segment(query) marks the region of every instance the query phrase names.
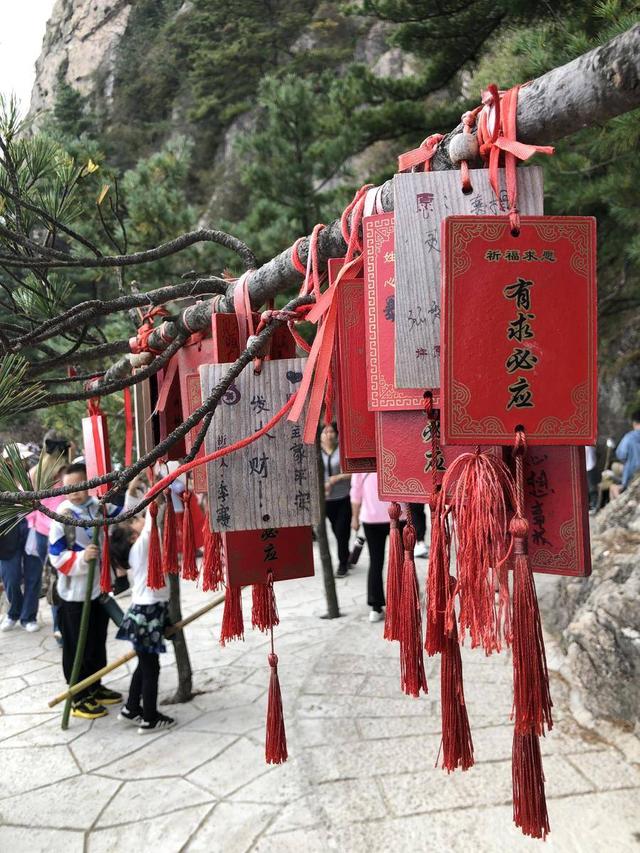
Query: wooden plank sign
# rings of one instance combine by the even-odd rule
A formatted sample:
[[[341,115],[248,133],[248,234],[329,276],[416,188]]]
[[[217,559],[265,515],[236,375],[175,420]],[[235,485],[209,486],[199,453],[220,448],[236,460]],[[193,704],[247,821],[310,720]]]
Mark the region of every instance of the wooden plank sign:
[[[183,419],[185,419],[197,409],[202,403],[202,396],[199,372],[200,365],[213,361],[213,340],[208,338],[193,344],[182,347],[177,353],[178,359],[180,387]],[[203,465],[193,469],[193,488],[195,492],[202,494],[207,493],[207,481],[206,470]],[[189,452],[199,431],[201,424],[185,435],[185,449]],[[196,455],[196,458],[204,456],[204,443]]]
[[[301,425],[289,422],[285,417],[268,433],[244,448],[207,465],[209,505],[212,529],[221,532],[302,526],[318,523],[319,517],[318,494],[318,472],[314,448],[303,444]],[[259,375],[248,367],[230,387],[215,411],[205,440],[206,452],[211,453],[253,433],[266,424],[298,388],[302,379],[305,359],[265,360]],[[208,396],[229,369],[229,364],[201,365],[200,374],[203,396]]]
[[[228,582],[232,587],[267,582],[269,569],[272,573],[274,581],[280,581],[313,576],[314,571],[312,535],[311,527],[271,528],[221,534]]]
[[[394,213],[384,213],[363,218],[363,225],[365,265],[367,342],[368,392],[368,406],[370,411],[400,411],[424,409],[423,389],[398,389],[395,383],[395,295]]]
[[[365,339],[366,335],[366,325],[364,313],[364,280],[360,274],[356,277],[345,277],[339,282],[335,296],[337,302],[336,353],[333,360],[336,396],[339,400],[337,407],[340,412],[339,435],[340,445],[348,458],[372,458],[375,453],[375,427],[374,416],[369,412],[367,404],[367,375]],[[329,281],[334,281],[343,265],[342,259],[330,259],[329,264]]]
[[[507,217],[449,217],[443,224],[443,280],[442,427],[444,444],[513,444],[516,426],[523,425],[529,444],[594,444],[596,439],[596,225],[593,217],[522,217],[520,233],[513,237]]]
[[[441,222],[451,214],[496,215],[507,210],[506,191],[501,191],[501,201],[497,200],[489,182],[488,169],[470,170],[472,193],[462,193],[459,171],[450,171],[400,174],[394,177],[396,293],[395,309],[396,321],[395,352],[396,385],[400,388],[440,388],[440,326]],[[538,166],[517,169],[518,201],[521,214],[543,214],[542,169]],[[504,186],[504,170],[500,170],[500,186]]]
[[[431,500],[433,483],[432,466],[431,424],[425,413],[413,411],[409,412],[376,412],[378,490],[379,498],[384,501],[427,503]],[[474,451],[475,446],[441,446],[436,463],[438,471],[442,473],[460,453]]]
[[[529,557],[533,571],[541,573],[585,577],[591,574],[591,559],[588,505],[588,489],[586,479],[585,453],[583,447],[540,446],[528,448],[524,460],[525,515],[529,523]],[[512,456],[505,448],[506,456]]]

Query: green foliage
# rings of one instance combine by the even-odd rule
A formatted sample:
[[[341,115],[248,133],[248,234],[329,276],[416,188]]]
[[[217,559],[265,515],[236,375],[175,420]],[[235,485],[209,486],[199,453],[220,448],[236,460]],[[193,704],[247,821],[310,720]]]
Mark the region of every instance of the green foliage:
[[[29,365],[27,360],[22,356],[13,353],[0,358],[0,419],[16,408],[36,404],[44,397],[44,387],[39,382],[28,382],[26,378]]]

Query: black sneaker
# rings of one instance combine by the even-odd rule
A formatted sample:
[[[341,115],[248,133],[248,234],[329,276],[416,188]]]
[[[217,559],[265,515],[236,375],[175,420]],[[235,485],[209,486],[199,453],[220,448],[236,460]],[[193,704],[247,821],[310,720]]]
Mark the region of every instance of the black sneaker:
[[[135,712],[131,712],[125,704],[121,709],[118,715],[117,719],[121,721],[125,721],[136,725],[140,725],[143,721],[142,715],[140,711]]]
[[[336,571],[335,575],[338,579],[339,578],[345,577],[348,573],[348,567],[345,565],[339,565],[338,569]]]
[[[159,713],[156,719],[152,722],[142,721],[138,728],[138,734],[145,734],[151,732],[163,730],[173,727],[176,723],[175,719]]]
[[[122,703],[123,699],[122,693],[108,689],[101,684],[91,695],[92,700],[104,705],[113,705]]]
[[[102,705],[94,701],[93,697],[77,702],[72,705],[71,716],[92,720],[108,715],[108,710]]]

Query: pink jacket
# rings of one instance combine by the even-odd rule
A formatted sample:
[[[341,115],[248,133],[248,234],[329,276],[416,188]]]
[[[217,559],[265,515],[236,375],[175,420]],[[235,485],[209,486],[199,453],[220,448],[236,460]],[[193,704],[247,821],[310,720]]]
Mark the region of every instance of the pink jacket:
[[[377,473],[354,473],[351,478],[351,488],[350,492],[351,502],[361,505],[360,514],[360,521],[366,523],[389,523],[388,503],[381,501],[378,496],[378,490]]]
[[[35,527],[36,532],[48,537],[52,521],[53,520],[39,510],[35,510],[27,516],[29,527]],[[62,495],[44,499],[40,502],[49,509],[55,511],[60,504],[66,499],[66,496]]]

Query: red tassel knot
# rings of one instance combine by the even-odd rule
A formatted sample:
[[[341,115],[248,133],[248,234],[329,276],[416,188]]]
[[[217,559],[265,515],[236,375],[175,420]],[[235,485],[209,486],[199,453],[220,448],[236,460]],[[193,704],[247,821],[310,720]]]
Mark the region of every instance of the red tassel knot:
[[[169,489],[165,494],[165,511],[163,527],[163,535],[162,548],[164,560],[164,567],[166,573],[175,574],[179,573],[177,535],[176,530],[176,519],[171,490]]]
[[[417,698],[421,690],[427,693],[428,689],[424,666],[419,591],[413,556],[416,540],[415,528],[409,522],[405,527],[403,533],[404,556],[399,614],[400,657],[401,671],[401,689],[407,694]]]
[[[157,522],[158,508],[156,503],[153,500],[149,507],[149,511],[151,518],[151,527],[149,543],[148,556],[147,586],[151,589],[159,589],[165,586],[164,574],[162,568],[162,559],[159,532]]]
[[[186,580],[197,580],[198,576],[198,570],[196,560],[195,538],[191,508],[191,502],[194,496],[192,492],[187,489],[180,495],[184,505],[183,519],[182,564],[182,578]]]
[[[391,502],[388,509],[390,520],[389,554],[387,572],[386,605],[384,633],[384,638],[390,641],[400,640],[400,619],[399,615],[404,554],[402,536],[399,524],[401,512],[400,504],[396,502]]]
[[[283,764],[288,757],[281,693],[277,668],[279,658],[273,651],[268,655],[268,660],[271,671],[268,699],[265,746],[265,759],[268,764]]]

